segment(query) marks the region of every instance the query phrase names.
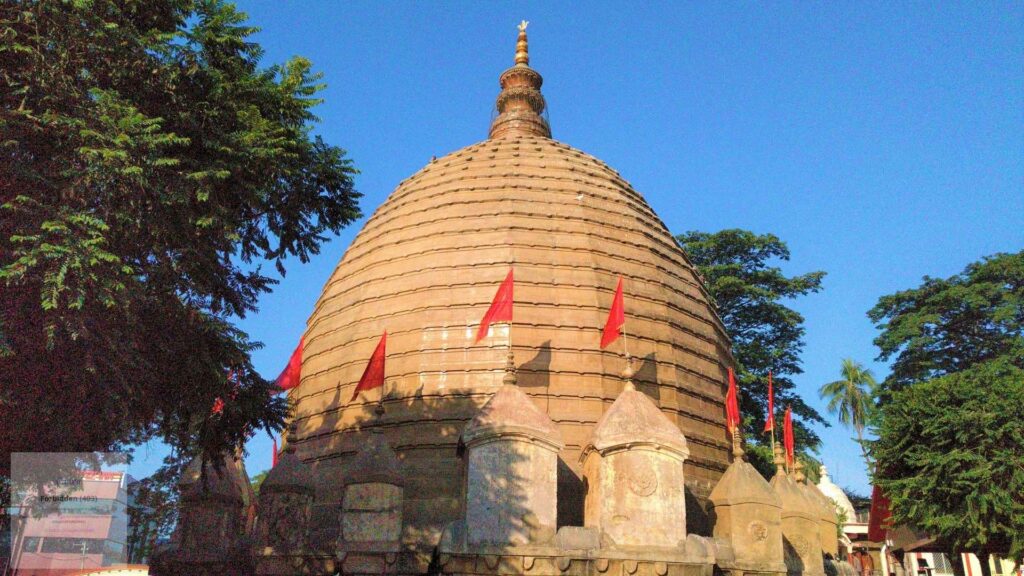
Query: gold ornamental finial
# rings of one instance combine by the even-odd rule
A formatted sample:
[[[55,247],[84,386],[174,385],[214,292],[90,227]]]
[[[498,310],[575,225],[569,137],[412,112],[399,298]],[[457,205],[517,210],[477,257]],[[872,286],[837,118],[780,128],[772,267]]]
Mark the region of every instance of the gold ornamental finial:
[[[540,74],[529,66],[528,44],[526,30],[528,22],[524,20],[518,25],[518,34],[514,65],[503,72],[499,78],[499,82],[502,89],[497,99],[496,106],[499,115],[493,119],[489,133],[489,138],[494,139],[509,136],[537,136],[547,138],[551,137],[550,127],[543,115],[546,103],[540,91],[543,80]]]
[[[519,33],[516,47],[515,60],[515,65],[529,65],[528,44],[526,30],[529,22],[523,19],[518,26]]]
[[[782,449],[777,443],[774,448],[774,461],[776,468],[776,473],[779,474],[785,473],[785,459],[782,453]]]
[[[632,357],[627,356],[627,361],[626,366],[622,371],[621,375],[625,382],[624,390],[629,390],[631,391],[636,389],[632,379],[635,374],[632,364]]]
[[[735,427],[730,430],[731,435],[732,439],[732,453],[735,459],[742,459],[744,452],[741,445],[741,438],[739,428]]]
[[[287,432],[283,439],[284,441],[284,445],[280,451],[282,453],[294,453],[295,449],[294,445],[297,439],[298,423],[293,419],[289,424],[287,428]]]
[[[802,461],[797,458],[794,464],[794,477],[796,481],[800,483],[804,483],[806,477],[804,473],[804,465]]]
[[[515,368],[514,354],[510,346],[508,350],[505,374],[502,380],[503,384],[515,385],[517,383],[516,366]]]

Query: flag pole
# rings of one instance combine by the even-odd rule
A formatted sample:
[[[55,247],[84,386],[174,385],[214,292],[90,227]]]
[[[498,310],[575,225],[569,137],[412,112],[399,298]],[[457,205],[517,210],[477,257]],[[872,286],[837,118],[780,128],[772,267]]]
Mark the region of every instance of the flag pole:
[[[624,320],[621,328],[622,332],[624,352],[627,362],[629,362],[631,358],[628,347],[628,337],[626,329],[626,324],[625,320]]]
[[[507,348],[508,356],[507,369],[514,370],[514,356],[512,344],[512,324],[513,322],[512,317],[514,313],[514,287],[513,287],[511,307],[512,312],[509,317],[507,324],[508,328]],[[514,267],[515,263],[514,258],[510,258],[510,273],[514,273]]]
[[[624,302],[625,298],[623,296],[623,320],[621,328],[623,343],[624,352],[627,366],[632,370],[632,359],[628,347],[628,337],[626,329],[626,323],[624,309]],[[621,283],[621,276],[620,281]]]

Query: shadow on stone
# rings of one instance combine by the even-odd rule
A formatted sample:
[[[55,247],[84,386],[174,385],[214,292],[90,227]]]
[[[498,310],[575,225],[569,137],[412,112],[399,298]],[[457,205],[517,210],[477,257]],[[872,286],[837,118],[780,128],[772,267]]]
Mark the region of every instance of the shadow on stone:
[[[560,456],[559,456],[557,474],[557,527],[568,526],[583,526],[584,520],[583,514],[584,510],[585,492],[584,482]]]

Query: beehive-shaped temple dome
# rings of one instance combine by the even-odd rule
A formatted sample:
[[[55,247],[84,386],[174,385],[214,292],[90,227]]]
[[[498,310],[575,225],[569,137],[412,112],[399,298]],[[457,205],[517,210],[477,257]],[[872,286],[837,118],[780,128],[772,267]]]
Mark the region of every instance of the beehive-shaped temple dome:
[[[305,331],[301,385],[291,392],[298,423],[297,451],[305,461],[316,461],[322,519],[331,520],[342,490],[337,482],[360,447],[359,429],[380,426],[403,463],[406,485],[404,538],[410,543],[435,544],[444,525],[460,515],[461,485],[456,448],[461,429],[502,384],[510,330],[520,386],[558,426],[566,445],[561,455],[558,499],[560,524],[582,525],[583,498],[578,455],[601,417],[622,390],[623,340],[602,351],[598,343],[619,276],[624,280],[628,347],[637,361],[636,384],[686,436],[691,450],[685,473],[693,494],[705,498],[728,464],[729,452],[723,421],[724,374],[729,360],[729,341],[697,273],[668,230],[644,200],[616,171],[592,156],[550,138],[538,74],[527,66],[525,30],[521,30],[515,66],[501,76],[502,90],[491,138],[437,159],[400,184],[367,221],[322,291]],[[377,389],[349,400],[383,330],[388,333],[385,403],[387,414],[380,422],[372,416]],[[510,266],[515,270],[514,323],[492,326],[489,338],[474,342],[481,319]]]

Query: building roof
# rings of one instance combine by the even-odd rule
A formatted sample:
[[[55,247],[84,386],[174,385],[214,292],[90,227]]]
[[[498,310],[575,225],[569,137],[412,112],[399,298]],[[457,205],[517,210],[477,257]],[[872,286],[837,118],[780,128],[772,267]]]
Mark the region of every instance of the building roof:
[[[816,521],[821,517],[820,509],[816,502],[813,502],[797,482],[786,472],[782,471],[776,473],[769,483],[779,496],[782,506],[782,512],[784,516],[790,513],[799,514],[809,519]]]
[[[538,440],[547,444],[556,450],[560,450],[564,445],[559,431],[548,415],[541,411],[531,399],[515,383],[515,376],[511,374],[512,378],[497,391],[467,425],[462,432],[461,441],[468,447],[477,441],[497,436],[518,436],[533,440]]]
[[[260,487],[261,493],[265,491],[274,492],[300,492],[310,494],[315,493],[315,481],[310,466],[299,459],[295,452],[294,443],[294,434],[295,428],[294,423],[289,427],[289,438],[283,451],[279,457],[276,465],[272,467]]]
[[[626,385],[613,404],[598,422],[584,450],[584,454],[592,448],[602,452],[618,447],[647,445],[672,452],[684,459],[689,456],[689,450],[685,436],[658,408],[647,395],[637,390],[630,379],[632,375],[631,370],[626,374]]]
[[[345,476],[345,484],[378,483],[389,484],[397,486],[404,486],[405,480],[401,462],[387,441],[381,429],[377,427],[365,432],[362,437],[364,442],[356,457],[352,462]]]
[[[709,498],[715,505],[730,505],[752,503],[761,504],[777,508],[781,508],[781,500],[771,486],[752,465],[740,458],[736,458],[726,471],[713,490]]]

